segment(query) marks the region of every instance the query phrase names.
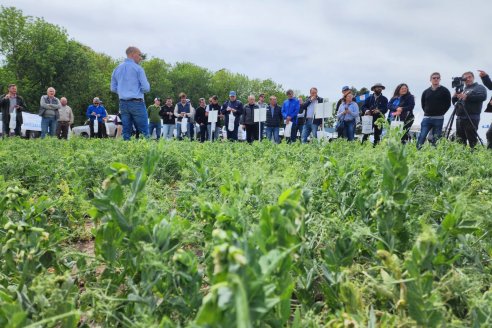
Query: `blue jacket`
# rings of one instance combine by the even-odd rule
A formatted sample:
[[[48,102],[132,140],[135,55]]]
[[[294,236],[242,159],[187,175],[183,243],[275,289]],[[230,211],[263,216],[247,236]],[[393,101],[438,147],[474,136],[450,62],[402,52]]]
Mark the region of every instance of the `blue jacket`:
[[[103,118],[106,117],[106,111],[104,107],[105,106],[100,105],[100,106],[99,106],[92,105],[88,106],[86,113],[87,118],[92,122],[97,118],[100,123],[104,122],[103,121]],[[90,114],[93,112],[97,115],[95,116]]]
[[[343,102],[340,105],[337,112],[337,117],[339,120],[342,119],[345,121],[355,121],[355,120],[359,115],[359,109],[357,103],[353,101],[348,105]],[[347,114],[343,114],[343,113],[346,109],[347,108],[351,111]]]
[[[284,119],[288,118],[286,117],[291,117],[291,120],[296,123],[297,121],[297,117],[299,113],[300,108],[300,104],[298,99],[294,97],[295,98],[287,99],[283,102],[282,109],[282,114]]]

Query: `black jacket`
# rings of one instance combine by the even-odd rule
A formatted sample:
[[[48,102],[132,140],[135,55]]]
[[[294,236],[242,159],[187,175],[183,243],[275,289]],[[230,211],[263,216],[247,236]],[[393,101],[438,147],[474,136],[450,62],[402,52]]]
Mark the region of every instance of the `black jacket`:
[[[312,102],[311,98],[309,97],[300,107],[300,114],[307,110],[307,109]],[[313,120],[313,124],[318,125],[322,124],[322,119],[320,118]],[[318,103],[322,103],[323,102],[323,98],[318,96],[317,99]],[[304,117],[306,117],[305,114]],[[314,113],[313,114],[314,116]]]
[[[271,105],[269,105],[266,110],[266,119],[265,126],[268,127],[280,127],[283,121],[282,110],[280,106],[276,105],[273,112],[273,116],[272,113],[272,109]]]
[[[251,105],[249,104],[247,104],[243,106],[243,113],[240,119],[240,124],[247,125],[249,125],[258,124],[254,122],[254,113],[255,109],[259,108],[259,106],[255,104]]]
[[[208,123],[208,119],[206,115],[205,116],[206,111],[204,107],[198,107],[195,112],[195,122],[201,125],[203,124],[207,124]]]
[[[492,82],[489,75],[487,75],[481,78],[482,79],[482,83],[490,90],[492,90]]]
[[[487,96],[487,92],[484,86],[480,85],[476,82],[471,85],[465,87],[463,92],[468,95],[464,103],[467,111],[469,115],[480,115],[482,108],[482,103],[486,100]],[[467,116],[462,106],[458,106],[455,113],[459,116]],[[451,99],[454,105],[458,100],[458,98],[454,97]]]
[[[162,106],[160,112],[159,110],[159,115],[160,115],[163,121],[163,124],[175,124],[174,107],[174,106],[169,107],[165,105],[163,106]]]
[[[10,120],[10,115],[9,110],[10,104],[10,100],[5,98],[6,95],[2,95],[1,97],[0,95],[0,105],[2,116],[3,123],[4,122],[9,122]],[[27,109],[24,101],[22,97],[18,95],[17,96],[17,105],[20,107],[17,109],[17,113],[24,111],[27,111]],[[22,125],[23,123],[22,114],[16,116],[16,123]]]
[[[436,90],[432,90],[432,87],[430,87],[424,91],[421,97],[421,104],[424,111],[424,116],[443,116],[448,110],[451,105],[451,95],[449,90],[443,86],[439,86]]]

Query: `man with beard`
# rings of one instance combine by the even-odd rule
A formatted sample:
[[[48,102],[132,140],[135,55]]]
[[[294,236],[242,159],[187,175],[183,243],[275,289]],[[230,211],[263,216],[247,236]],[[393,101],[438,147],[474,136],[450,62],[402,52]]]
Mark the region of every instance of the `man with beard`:
[[[386,88],[380,83],[375,83],[371,88],[372,93],[364,102],[361,108],[362,115],[371,116],[373,120],[374,136],[374,145],[377,145],[380,141],[381,136],[382,132],[382,128],[375,124],[377,119],[383,117],[387,111],[388,99],[381,92]],[[363,143],[369,138],[369,134],[364,134],[362,140]]]

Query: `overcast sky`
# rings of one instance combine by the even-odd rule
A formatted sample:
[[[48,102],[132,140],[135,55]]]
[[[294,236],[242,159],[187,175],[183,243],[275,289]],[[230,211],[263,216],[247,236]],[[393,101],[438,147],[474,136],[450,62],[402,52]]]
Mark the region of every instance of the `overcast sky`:
[[[95,50],[117,58],[123,57],[126,46],[135,45],[150,56],[162,58],[167,62],[189,61],[214,71],[225,68],[231,71],[246,74],[251,78],[272,79],[284,87],[299,90],[306,94],[311,86],[318,87],[319,95],[335,101],[339,98],[342,86],[369,87],[378,81],[386,85],[385,95],[390,97],[398,83],[405,82],[417,99],[429,84],[429,74],[434,71],[441,72],[443,84],[450,88],[452,76],[461,75],[464,71],[482,69],[492,72],[492,0],[447,1],[417,0],[347,0],[343,1],[297,0],[161,0],[118,1],[114,0],[48,0],[2,0],[3,6],[14,6],[22,10],[24,14],[39,17],[65,28],[71,37]]]

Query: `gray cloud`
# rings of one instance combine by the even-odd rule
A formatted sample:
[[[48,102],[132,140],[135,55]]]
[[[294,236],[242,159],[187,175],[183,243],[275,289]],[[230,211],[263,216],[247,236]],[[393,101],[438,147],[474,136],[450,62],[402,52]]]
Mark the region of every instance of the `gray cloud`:
[[[98,51],[120,59],[127,45],[136,45],[151,56],[162,58],[168,62],[189,61],[213,70],[224,68],[256,78],[271,78],[285,87],[300,90],[306,93],[311,86],[317,86],[321,95],[334,101],[339,98],[341,86],[352,85],[358,88],[382,81],[387,87],[386,94],[390,95],[397,83],[406,82],[417,98],[428,85],[428,75],[434,71],[441,71],[444,83],[449,84],[451,77],[467,70],[485,69],[492,72],[492,65],[489,59],[492,48],[489,34],[492,30],[491,2],[478,0],[462,1],[385,0],[375,1],[352,0],[338,1],[283,1],[279,0],[263,1],[213,0],[209,1],[187,0],[154,1],[150,0],[131,1],[53,1],[3,0],[3,6],[15,6],[28,15],[40,17],[66,28],[70,36]]]

